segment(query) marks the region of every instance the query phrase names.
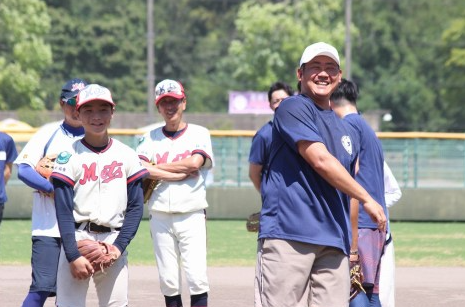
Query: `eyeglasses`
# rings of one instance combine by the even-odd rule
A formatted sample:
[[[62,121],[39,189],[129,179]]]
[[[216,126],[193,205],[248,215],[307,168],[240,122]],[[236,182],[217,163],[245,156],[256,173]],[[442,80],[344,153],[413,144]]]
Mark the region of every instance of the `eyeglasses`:
[[[69,99],[64,98],[61,100],[65,103],[66,103],[71,106],[76,106],[76,97],[71,97],[73,98],[67,98]]]
[[[316,64],[312,64],[308,65],[308,69],[311,75],[312,74],[318,74],[324,71],[329,75],[332,76],[337,76],[335,75],[339,74],[340,70],[339,66],[335,65],[328,65],[324,66],[314,63]],[[307,67],[304,68],[307,69]]]

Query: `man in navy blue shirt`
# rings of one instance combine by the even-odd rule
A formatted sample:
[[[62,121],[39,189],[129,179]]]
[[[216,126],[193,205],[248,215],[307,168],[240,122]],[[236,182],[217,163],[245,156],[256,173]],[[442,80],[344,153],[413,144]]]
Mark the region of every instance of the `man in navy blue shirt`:
[[[358,89],[355,83],[348,80],[343,79],[331,97],[331,104],[334,112],[352,126],[356,132],[360,147],[358,166],[355,179],[383,208],[385,215],[388,216],[385,200],[384,173],[384,157],[382,145],[375,132],[358,112],[356,105],[358,94]],[[361,263],[364,279],[363,284],[366,294],[362,292],[351,302],[350,307],[361,307],[365,306],[376,307],[381,307],[379,296],[380,263],[387,232],[379,230],[363,207],[363,203],[353,200],[354,209],[358,209],[358,214],[354,210],[353,239],[351,250],[351,261]]]
[[[285,99],[276,111],[273,125],[271,149],[268,172],[262,183],[263,205],[260,218],[259,249],[257,264],[257,277],[260,282],[256,305],[270,306],[347,306],[349,302],[349,256],[351,236],[349,216],[349,196],[360,200],[371,217],[382,231],[386,226],[386,217],[380,205],[353,178],[358,151],[352,143],[353,133],[348,125],[340,119],[330,108],[330,96],[340,82],[342,74],[338,52],[333,46],[320,42],[308,46],[302,55],[297,73],[302,94]]]

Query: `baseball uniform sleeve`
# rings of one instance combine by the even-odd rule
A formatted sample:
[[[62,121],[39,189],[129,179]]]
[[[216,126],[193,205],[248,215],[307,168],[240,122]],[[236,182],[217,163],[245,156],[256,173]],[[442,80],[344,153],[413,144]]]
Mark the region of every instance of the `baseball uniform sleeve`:
[[[116,239],[113,244],[122,252],[124,251],[134,237],[138,229],[141,220],[143,215],[143,199],[142,182],[142,178],[141,178],[128,184],[128,202],[125,216],[121,231]]]
[[[386,207],[390,207],[394,205],[398,202],[402,195],[402,193],[397,181],[387,163],[385,161],[384,164],[384,177],[385,193],[385,197]]]
[[[147,162],[150,162],[153,155],[153,150],[151,146],[151,144],[153,144],[151,140],[151,133],[147,133],[139,139],[139,143],[136,149],[136,153],[138,154],[139,158]]]
[[[192,151],[192,155],[196,154],[200,154],[204,157],[205,161],[203,167],[209,169],[213,167],[214,166],[213,153],[210,134],[208,130],[204,127],[196,126],[200,129],[199,138],[200,141],[196,144],[196,146]]]
[[[74,205],[73,198],[74,192],[73,187],[61,180],[53,177],[53,184],[55,189],[54,198],[56,206],[56,212],[58,224],[62,240],[63,247],[68,261],[71,262],[75,260],[81,256],[78,250],[75,235],[75,222],[73,214],[73,209]]]
[[[50,193],[53,191],[53,187],[52,183],[43,177],[28,164],[22,163],[18,165],[18,178],[31,188]]]
[[[22,150],[17,158],[14,163],[18,165],[22,163],[28,164],[34,169],[38,162],[44,155],[44,150],[47,143],[49,141],[53,134],[59,126],[59,124],[50,124],[45,126],[38,130],[36,134],[32,137]]]

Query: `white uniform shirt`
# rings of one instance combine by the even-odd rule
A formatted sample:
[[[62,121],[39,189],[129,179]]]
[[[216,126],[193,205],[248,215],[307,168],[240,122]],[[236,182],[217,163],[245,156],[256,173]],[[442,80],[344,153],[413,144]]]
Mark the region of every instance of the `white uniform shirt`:
[[[391,207],[397,203],[400,199],[402,195],[402,193],[397,181],[387,163],[385,161],[384,164],[384,176],[385,196],[385,200],[387,208]]]
[[[206,157],[205,164],[201,167],[198,177],[190,177],[185,180],[180,181],[168,182],[161,181],[153,193],[148,202],[148,208],[153,211],[160,211],[170,213],[183,213],[196,211],[208,207],[206,196],[206,181],[209,170],[211,170],[214,164],[213,159],[213,154],[210,135],[209,131],[204,127],[192,124],[188,124],[183,133],[173,138],[164,134],[162,127],[153,130],[145,134],[141,139],[136,151],[142,159],[158,164],[169,163],[184,159],[189,157],[196,152],[200,152]]]
[[[60,179],[74,187],[74,218],[76,222],[90,221],[97,224],[114,228],[122,226],[127,206],[127,185],[145,175],[147,171],[142,165],[140,160],[134,150],[117,140],[111,139],[106,149],[101,152],[96,152],[82,141],[76,141],[70,151],[60,153],[55,163],[53,176]]]
[[[62,121],[43,125],[36,133],[25,146],[20,153],[14,164],[18,165],[23,163],[29,165],[34,169],[41,158],[46,155],[57,154],[64,150],[70,149],[72,144],[83,136],[74,136],[61,127]],[[60,237],[56,216],[55,207],[53,198],[41,194],[37,191],[33,191],[32,219],[32,236],[41,236]],[[44,155],[45,147],[51,138],[51,140]]]

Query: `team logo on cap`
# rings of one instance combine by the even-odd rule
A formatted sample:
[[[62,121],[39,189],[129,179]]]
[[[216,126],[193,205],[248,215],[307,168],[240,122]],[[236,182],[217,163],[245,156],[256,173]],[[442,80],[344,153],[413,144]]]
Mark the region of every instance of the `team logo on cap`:
[[[96,98],[108,95],[109,93],[109,91],[105,88],[101,86],[97,85],[90,85],[84,90],[80,92],[80,96],[82,100],[83,100],[89,97]]]
[[[346,135],[345,135],[341,137],[341,142],[345,150],[351,155],[352,155],[352,143],[350,137]]]
[[[180,95],[182,94],[179,88],[179,85],[173,82],[170,82],[162,84],[156,89],[156,95],[159,96],[168,93],[173,92]]]
[[[73,83],[72,86],[71,91],[73,92],[77,90],[82,90],[86,85],[82,82],[78,82],[80,83]]]

